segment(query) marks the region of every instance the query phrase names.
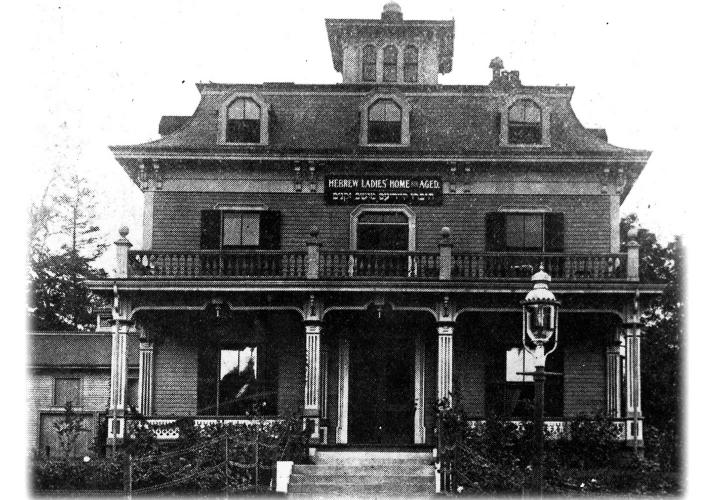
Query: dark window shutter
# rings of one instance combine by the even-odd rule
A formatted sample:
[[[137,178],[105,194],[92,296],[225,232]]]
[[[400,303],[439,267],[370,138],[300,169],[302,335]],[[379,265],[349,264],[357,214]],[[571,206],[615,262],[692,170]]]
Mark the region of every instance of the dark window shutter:
[[[221,231],[221,212],[218,210],[203,210],[201,213],[201,227],[200,248],[204,250],[216,250],[220,249]]]
[[[564,249],[564,213],[547,213],[545,216],[545,250],[549,252],[562,252]]]
[[[486,216],[486,239],[485,246],[487,251],[501,251],[505,250],[505,214],[496,212],[494,213],[488,213]]]
[[[261,249],[280,249],[281,231],[281,212],[277,211],[264,211],[260,213],[260,231],[259,244]]]

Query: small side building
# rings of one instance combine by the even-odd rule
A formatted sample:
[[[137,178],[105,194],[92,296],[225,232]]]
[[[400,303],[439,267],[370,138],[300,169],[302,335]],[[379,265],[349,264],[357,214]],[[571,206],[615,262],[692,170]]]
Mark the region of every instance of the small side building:
[[[112,344],[112,332],[105,321],[99,321],[97,330],[90,332],[32,332],[28,334],[29,370],[27,377],[27,398],[29,450],[52,458],[62,454],[54,424],[64,418],[66,402],[72,402],[74,412],[83,419],[83,425],[86,430],[78,440],[72,453],[73,457],[92,454],[93,446],[100,427],[99,417],[107,415],[110,393],[110,375]],[[128,358],[127,407],[137,405],[137,370],[138,348],[137,336],[128,337]]]

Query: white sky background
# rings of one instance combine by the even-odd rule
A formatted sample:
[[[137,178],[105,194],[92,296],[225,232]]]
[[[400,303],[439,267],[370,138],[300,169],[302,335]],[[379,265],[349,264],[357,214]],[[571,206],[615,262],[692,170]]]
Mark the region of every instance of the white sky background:
[[[40,192],[53,165],[74,168],[88,178],[101,203],[99,221],[110,242],[116,238],[118,225],[128,224],[135,247],[141,244],[142,205],[140,192],[113,159],[107,145],[134,144],[156,138],[160,116],[192,114],[200,98],[194,83],[201,81],[228,82],[293,81],[297,83],[339,83],[342,75],[333,71],[324,18],[379,18],[384,1],[134,1],[110,2],[38,0],[8,4],[0,33],[10,66],[3,64],[4,107],[7,148],[4,207],[14,234],[25,230],[20,208]],[[642,224],[666,240],[685,232],[699,281],[718,266],[701,264],[716,261],[717,170],[717,97],[717,14],[703,2],[565,1],[546,2],[401,0],[405,19],[456,19],[455,53],[452,73],[440,77],[441,84],[487,84],[490,79],[489,60],[500,55],[507,69],[517,69],[526,85],[573,84],[573,108],[584,126],[606,128],[611,144],[655,151],[622,209],[622,213],[638,212]],[[692,321],[717,308],[691,281]],[[690,401],[707,401],[717,388],[691,391]],[[23,296],[6,287],[14,311],[24,310]],[[13,262],[23,262],[24,245],[9,245],[2,252],[13,252]],[[6,265],[11,280],[23,283],[22,266]],[[710,463],[693,461],[694,478]],[[716,366],[714,360],[697,363],[692,366]],[[102,265],[112,269],[111,251]],[[717,325],[706,328],[717,334]]]

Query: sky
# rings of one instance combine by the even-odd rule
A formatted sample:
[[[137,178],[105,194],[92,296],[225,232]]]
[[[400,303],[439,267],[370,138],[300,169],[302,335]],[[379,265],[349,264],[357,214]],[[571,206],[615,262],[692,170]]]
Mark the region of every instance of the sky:
[[[119,2],[33,0],[9,4],[0,33],[7,58],[3,65],[4,115],[11,114],[1,126],[9,132],[4,208],[14,232],[22,235],[24,219],[19,208],[37,197],[55,165],[86,175],[100,202],[99,222],[109,241],[116,239],[119,225],[130,226],[130,239],[137,248],[141,243],[142,196],[108,151],[108,145],[135,144],[156,138],[161,115],[190,115],[199,101],[196,82],[256,82],[337,83],[342,77],[333,70],[324,22],[324,18],[379,18],[383,0],[329,1],[249,1],[127,0]],[[715,267],[701,265],[716,260],[716,188],[718,179],[715,130],[719,114],[713,92],[717,85],[717,16],[708,2],[616,1],[518,1],[400,0],[406,19],[456,19],[453,72],[440,77],[441,84],[487,84],[490,79],[489,61],[496,56],[503,58],[506,69],[519,70],[523,83],[530,85],[568,84],[576,87],[572,101],[577,116],[586,127],[606,128],[611,144],[654,152],[621,211],[638,213],[642,225],[666,240],[683,233],[690,252],[691,287],[687,295],[700,325],[706,322],[705,313],[716,310],[712,294],[695,293],[694,276],[701,282],[716,274]],[[22,245],[8,245],[12,258],[22,262],[25,249]],[[22,266],[6,266],[11,280],[23,281]],[[24,309],[22,294],[14,294],[13,301],[18,311]],[[709,400],[700,392],[695,400]]]

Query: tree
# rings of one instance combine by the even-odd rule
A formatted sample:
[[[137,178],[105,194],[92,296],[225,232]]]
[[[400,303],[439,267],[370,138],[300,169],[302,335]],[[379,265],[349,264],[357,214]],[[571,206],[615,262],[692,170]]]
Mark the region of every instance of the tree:
[[[101,304],[100,299],[92,295],[85,285],[85,280],[104,277],[106,272],[91,265],[102,254],[106,247],[101,241],[100,229],[95,223],[95,198],[85,179],[75,174],[66,179],[56,170],[38,202],[32,205],[30,216],[30,240],[28,274],[30,306],[28,312],[30,328],[37,330],[72,330],[89,328],[94,323],[92,313],[94,308]]]
[[[640,272],[641,282],[660,282],[665,284],[664,292],[653,300],[644,311],[642,319],[646,333],[643,338],[641,372],[643,403],[643,412],[646,424],[656,428],[664,435],[669,436],[669,443],[664,444],[675,449],[666,451],[672,454],[671,460],[676,467],[679,462],[681,403],[681,353],[684,337],[684,307],[683,290],[684,250],[680,237],[664,245],[658,242],[655,234],[641,227],[638,232],[638,242],[640,246]],[[621,221],[621,234],[625,236],[630,225],[637,223],[637,216],[633,213]]]

